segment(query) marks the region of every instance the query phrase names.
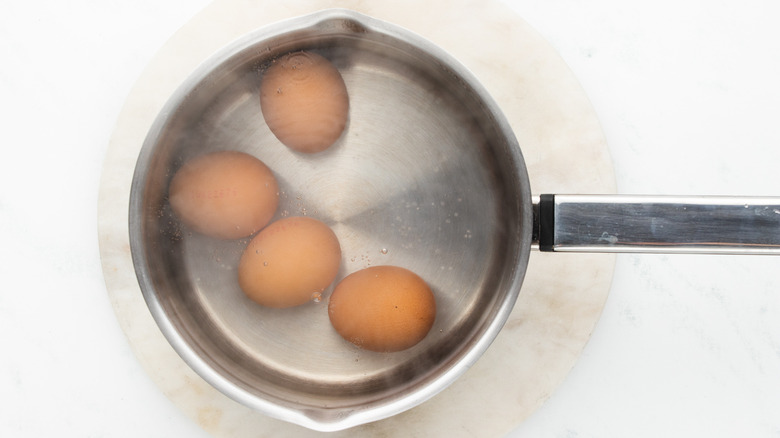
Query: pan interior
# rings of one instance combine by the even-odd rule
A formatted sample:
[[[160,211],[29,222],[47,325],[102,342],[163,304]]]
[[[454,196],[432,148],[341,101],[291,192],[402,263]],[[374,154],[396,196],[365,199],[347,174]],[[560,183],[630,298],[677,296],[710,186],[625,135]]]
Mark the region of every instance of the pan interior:
[[[146,300],[165,333],[179,351],[200,358],[192,367],[203,375],[213,375],[236,391],[283,407],[322,416],[339,409],[366,409],[410,396],[455,369],[477,348],[485,348],[508,314],[524,271],[530,234],[519,229],[530,213],[522,160],[514,140],[483,95],[462,74],[421,48],[420,42],[373,29],[348,18],[301,26],[271,37],[258,32],[211,60],[184,85],[152,127],[139,159],[131,193],[130,229],[134,261]],[[272,169],[280,185],[280,204],[275,217],[310,216],[329,224],[339,238],[343,256],[336,283],[348,274],[368,266],[395,265],[411,269],[427,281],[436,296],[437,314],[433,329],[420,344],[399,353],[375,353],[359,349],[340,338],[328,321],[327,304],[332,285],[319,301],[289,309],[269,309],[253,303],[240,290],[237,280],[237,263],[249,239],[226,241],[202,236],[181,225],[167,204],[167,186],[175,171],[191,157],[216,150],[240,150],[258,157]],[[350,99],[349,121],[343,136],[326,151],[311,155],[297,153],[282,145],[264,124],[258,92],[264,69],[274,57],[295,50],[312,50],[329,59],[341,71]]]

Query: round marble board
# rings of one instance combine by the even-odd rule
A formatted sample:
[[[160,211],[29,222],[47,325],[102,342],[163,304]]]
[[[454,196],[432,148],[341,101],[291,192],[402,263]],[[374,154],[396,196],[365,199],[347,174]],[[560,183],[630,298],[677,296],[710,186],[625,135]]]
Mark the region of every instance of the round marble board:
[[[421,3],[412,1],[308,0],[273,2],[262,0],[217,0],[181,28],[156,55],[129,95],[118,120],[106,156],[99,197],[99,242],[105,280],[117,318],[141,364],[161,390],[190,418],[215,437],[316,436],[321,434],[264,416],[229,399],[195,374],[173,350],[157,327],[144,302],[131,259],[128,229],[128,208],[131,181],[137,156],[152,122],[176,87],[204,60],[231,41],[266,24],[328,8],[346,8],[405,27],[440,46],[469,68],[484,84],[505,113],[522,147],[534,193],[614,193],[614,174],[603,134],[591,105],[576,79],[552,47],[511,10],[496,0],[486,2],[434,0]],[[337,436],[435,436],[460,437],[505,435],[537,409],[564,379],[576,361],[599,318],[610,287],[615,256],[533,253],[520,297],[504,329],[481,359],[454,384],[424,404],[394,417],[333,434]]]

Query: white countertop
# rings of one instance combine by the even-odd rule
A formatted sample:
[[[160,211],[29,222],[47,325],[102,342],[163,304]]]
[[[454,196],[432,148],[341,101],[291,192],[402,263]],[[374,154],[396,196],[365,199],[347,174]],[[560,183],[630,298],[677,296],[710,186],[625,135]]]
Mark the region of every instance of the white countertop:
[[[0,108],[5,136],[0,171],[0,273],[4,285],[0,296],[0,437],[131,437],[208,436],[163,395],[140,366],[115,318],[104,284],[97,243],[97,195],[103,159],[119,111],[134,82],[166,40],[209,2],[139,0],[132,2],[6,2],[0,5]],[[579,79],[600,118],[613,159],[620,194],[663,194],[780,195],[776,163],[780,162],[780,48],[779,7],[766,1],[643,2],[512,1],[508,3],[555,47]],[[777,276],[780,258],[755,256],[620,255],[611,292],[593,336],[570,375],[541,409],[509,435],[515,437],[780,436],[780,299]]]

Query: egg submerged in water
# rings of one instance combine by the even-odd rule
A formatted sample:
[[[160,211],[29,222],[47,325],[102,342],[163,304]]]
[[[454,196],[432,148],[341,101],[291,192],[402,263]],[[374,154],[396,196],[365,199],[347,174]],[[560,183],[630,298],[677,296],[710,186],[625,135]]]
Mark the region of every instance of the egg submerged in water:
[[[275,214],[278,204],[278,184],[271,170],[260,160],[251,155],[236,151],[221,151],[198,156],[186,162],[174,175],[169,186],[169,201],[175,214],[185,225],[202,234],[223,239],[237,239],[252,235],[265,226]]]
[[[250,299],[266,307],[283,308],[298,306],[317,299],[334,280],[341,264],[341,249],[336,235],[325,223],[309,217],[289,217],[272,223],[255,236],[245,249],[239,261],[238,272],[239,286]]]
[[[316,53],[308,51],[299,51],[284,55],[274,60],[264,73],[260,85],[260,100],[262,113],[268,127],[281,142],[290,148],[299,152],[310,153],[320,152],[328,148],[340,137],[346,126],[349,106],[349,101],[345,83],[338,69],[327,59]]]
[[[343,338],[359,347],[376,352],[393,352],[407,349],[419,343],[432,328],[436,313],[436,303],[432,290],[422,278],[407,269],[395,266],[374,266],[352,273],[339,282],[330,297],[328,311],[331,323],[335,329]]]

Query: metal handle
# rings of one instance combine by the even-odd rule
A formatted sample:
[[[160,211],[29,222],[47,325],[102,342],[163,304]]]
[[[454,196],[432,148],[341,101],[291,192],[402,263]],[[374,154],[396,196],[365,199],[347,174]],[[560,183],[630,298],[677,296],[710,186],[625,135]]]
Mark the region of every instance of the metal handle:
[[[613,252],[739,254],[769,254],[780,255],[780,197],[689,197],[667,196],[585,195],[542,195],[534,200],[534,241],[541,251],[592,252]]]

